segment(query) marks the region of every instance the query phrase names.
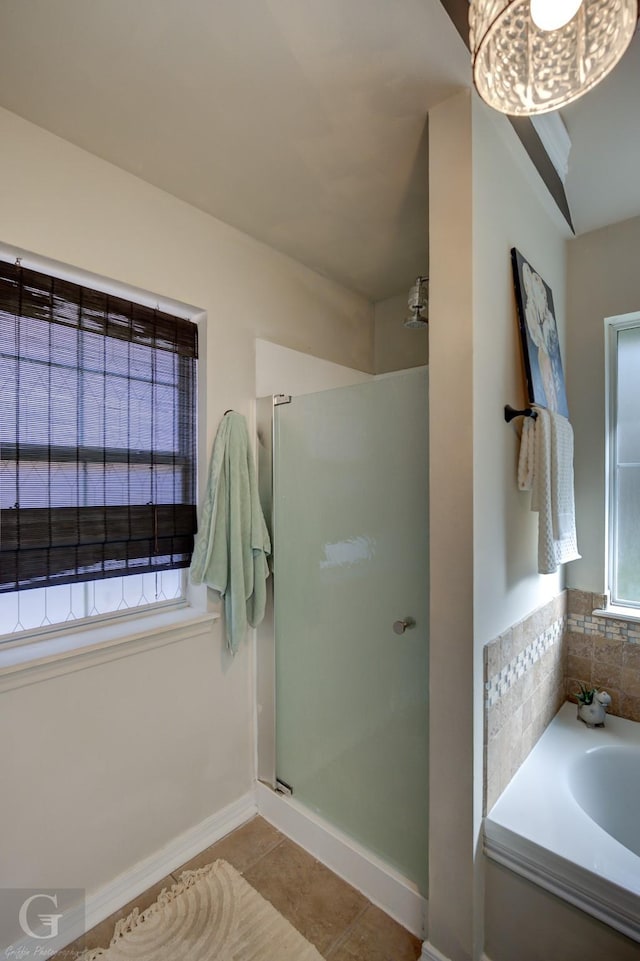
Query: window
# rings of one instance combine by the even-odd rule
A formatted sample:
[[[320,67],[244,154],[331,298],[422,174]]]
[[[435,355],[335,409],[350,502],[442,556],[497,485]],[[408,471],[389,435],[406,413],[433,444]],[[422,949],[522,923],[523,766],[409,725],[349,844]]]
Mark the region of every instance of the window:
[[[184,598],[184,570],[190,562],[196,523],[196,386],[197,326],[191,321],[15,264],[0,263],[0,606],[0,635],[14,635],[20,631]]]
[[[611,602],[615,606],[640,608],[640,313],[608,319],[609,389],[609,426],[608,477],[609,491],[608,536],[609,587]]]

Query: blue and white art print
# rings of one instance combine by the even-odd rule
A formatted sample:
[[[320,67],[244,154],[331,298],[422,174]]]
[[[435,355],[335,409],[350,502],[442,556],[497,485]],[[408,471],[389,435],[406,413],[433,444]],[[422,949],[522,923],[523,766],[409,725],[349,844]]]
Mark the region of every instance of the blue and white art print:
[[[519,323],[528,390],[529,402],[558,413],[568,418],[568,408],[553,299],[551,290],[538,273],[517,249],[513,248],[511,252]]]

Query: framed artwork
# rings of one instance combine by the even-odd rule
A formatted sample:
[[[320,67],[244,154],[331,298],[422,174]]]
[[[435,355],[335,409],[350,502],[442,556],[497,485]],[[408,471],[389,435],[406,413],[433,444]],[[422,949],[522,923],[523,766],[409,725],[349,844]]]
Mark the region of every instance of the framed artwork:
[[[552,290],[516,248],[512,248],[511,254],[519,324],[528,391],[529,402],[558,413],[568,418],[568,408],[553,301]]]

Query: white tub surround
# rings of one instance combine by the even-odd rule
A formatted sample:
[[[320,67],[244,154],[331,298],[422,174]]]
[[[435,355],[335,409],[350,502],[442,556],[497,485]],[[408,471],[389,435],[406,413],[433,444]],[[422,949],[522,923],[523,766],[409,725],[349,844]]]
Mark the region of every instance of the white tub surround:
[[[575,704],[565,704],[484,821],[484,848],[487,856],[640,942],[640,820],[636,812],[640,775],[640,724],[609,715],[604,728],[590,729],[577,720]]]

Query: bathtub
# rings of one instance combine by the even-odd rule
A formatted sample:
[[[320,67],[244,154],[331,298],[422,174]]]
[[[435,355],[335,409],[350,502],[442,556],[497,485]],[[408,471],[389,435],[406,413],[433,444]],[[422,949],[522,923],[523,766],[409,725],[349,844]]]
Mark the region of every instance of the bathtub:
[[[576,719],[576,706],[568,703],[563,706],[484,821],[484,848],[486,855],[640,942],[640,724],[608,715],[605,728],[590,729]]]

